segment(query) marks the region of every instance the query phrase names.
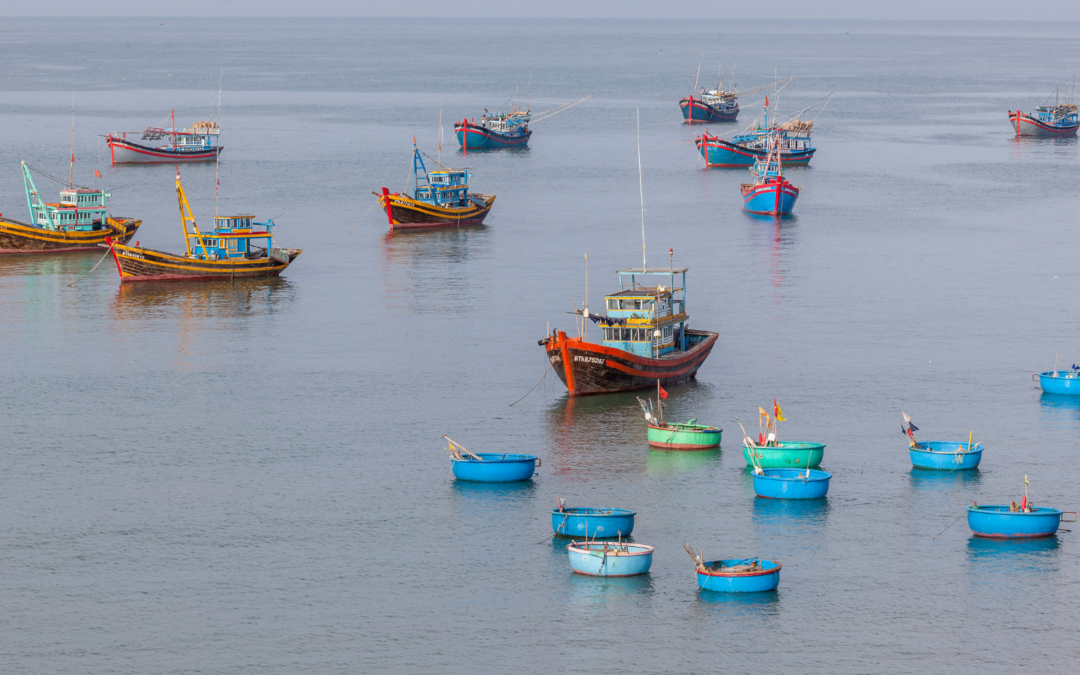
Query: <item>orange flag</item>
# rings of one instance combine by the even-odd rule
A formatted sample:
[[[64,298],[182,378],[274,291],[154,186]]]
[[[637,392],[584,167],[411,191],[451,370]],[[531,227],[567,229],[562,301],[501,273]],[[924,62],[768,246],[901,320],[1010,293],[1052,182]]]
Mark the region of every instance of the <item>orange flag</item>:
[[[658,387],[661,399],[666,400],[668,397],[668,392],[661,387]]]
[[[102,175],[99,170],[94,169],[96,170],[94,172],[95,177],[100,178],[102,177]]]
[[[781,421],[786,421],[783,415],[782,411],[779,407],[777,402],[774,397],[774,416],[776,420]]]

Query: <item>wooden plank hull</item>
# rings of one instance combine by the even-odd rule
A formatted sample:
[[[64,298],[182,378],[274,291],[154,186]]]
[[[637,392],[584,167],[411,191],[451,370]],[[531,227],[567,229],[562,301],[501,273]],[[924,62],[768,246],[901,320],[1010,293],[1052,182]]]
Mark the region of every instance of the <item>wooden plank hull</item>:
[[[469,204],[463,207],[445,208],[423,203],[399,194],[389,194],[384,187],[384,193],[378,196],[380,205],[387,214],[391,231],[405,229],[422,229],[481,225],[491,209],[497,196],[493,195],[471,194],[482,202],[478,204],[470,199]]]
[[[1009,113],[1010,123],[1013,127],[1017,136],[1029,136],[1046,138],[1055,137],[1075,137],[1079,128],[1080,124],[1063,124],[1059,126],[1048,124],[1030,115],[1017,111]]]
[[[110,151],[111,160],[112,164],[131,163],[159,163],[198,162],[215,161],[224,147],[220,146],[197,150],[178,150],[161,147],[157,148],[139,144],[110,136],[107,140]]]
[[[130,247],[114,243],[112,250],[122,282],[159,281],[194,281],[223,280],[277,276],[301,253],[301,249],[282,249],[290,262],[284,262],[269,257],[229,260],[204,260],[171,254],[150,249]]]
[[[628,391],[656,387],[658,379],[662,385],[669,385],[693,379],[716,343],[719,333],[702,331],[686,330],[692,344],[691,348],[677,356],[659,359],[636,356],[625,351],[586,342],[579,338],[568,338],[562,331],[541,341],[553,369],[567,387],[570,396]]]
[[[106,222],[107,226],[100,230],[86,231],[55,231],[15,221],[0,219],[0,254],[76,252],[80,251],[99,250],[108,238],[124,244],[134,236],[142,221],[129,218],[108,218]]]

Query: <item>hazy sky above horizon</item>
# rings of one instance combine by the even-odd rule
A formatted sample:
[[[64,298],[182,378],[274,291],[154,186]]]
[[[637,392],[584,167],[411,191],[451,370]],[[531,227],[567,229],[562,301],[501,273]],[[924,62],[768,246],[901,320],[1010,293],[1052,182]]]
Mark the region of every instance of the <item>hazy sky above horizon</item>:
[[[1044,0],[1037,5],[1039,12],[1017,11],[1025,6],[1006,0],[909,0],[901,3],[852,0],[829,0],[825,2],[802,0],[774,0],[766,4],[725,2],[714,0],[684,0],[661,2],[653,0],[548,0],[541,3],[510,3],[493,0],[458,0],[449,3],[444,0],[365,0],[350,2],[343,0],[186,0],[180,2],[164,2],[152,0],[101,0],[89,3],[84,0],[41,0],[31,3],[18,3],[8,0],[0,11],[0,17],[129,16],[197,17],[206,16],[293,17],[358,17],[633,18],[708,19],[772,17],[786,19],[837,20],[1019,20],[1080,21],[1080,3],[1075,0]]]

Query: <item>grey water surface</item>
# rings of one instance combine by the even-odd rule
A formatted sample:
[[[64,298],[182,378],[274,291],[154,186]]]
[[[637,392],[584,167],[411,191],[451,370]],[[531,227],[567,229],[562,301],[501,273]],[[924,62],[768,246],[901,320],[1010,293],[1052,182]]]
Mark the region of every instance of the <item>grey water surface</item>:
[[[1033,503],[1075,510],[1080,401],[1040,394],[1030,374],[1077,361],[1077,140],[1014,140],[1005,111],[1041,105],[1059,84],[1067,97],[1080,56],[1078,24],[357,20],[15,20],[0,27],[0,213],[26,220],[20,160],[65,183],[75,94],[74,181],[112,188],[111,212],[143,219],[141,245],[174,251],[183,246],[171,166],[110,166],[102,134],[160,126],[173,108],[180,125],[216,115],[221,80],[220,211],[278,215],[277,242],[305,250],[281,279],[230,283],[124,285],[102,254],[0,256],[0,668],[3,673],[502,673],[506,672],[945,673],[1074,673],[1079,658],[1080,580],[1076,531],[1038,542],[974,540],[962,517],[966,505],[1020,499],[1027,474]],[[577,332],[570,311],[587,299],[597,307],[619,269],[643,262],[634,111],[639,108],[648,264],[688,266],[689,325],[721,335],[695,382],[670,388],[668,416],[724,426],[722,450],[700,453],[650,452],[633,394],[569,400],[536,343],[550,327]],[[693,85],[701,61],[700,85],[714,86],[721,62],[742,89],[793,76],[778,101],[791,114],[836,91],[814,124],[815,160],[787,175],[803,191],[792,219],[751,218],[741,208],[742,170],[704,170],[676,105]],[[441,113],[444,163],[472,169],[474,189],[499,195],[485,228],[391,235],[370,191],[406,187],[413,139],[436,161]],[[811,504],[755,499],[734,418],[749,422],[776,397],[785,413],[781,438],[827,442],[823,468],[835,474],[828,499]],[[548,514],[561,496],[571,505],[614,506],[638,511],[634,540],[657,547],[648,576],[607,580],[572,576]],[[502,106],[515,95],[539,112],[594,92],[594,98],[536,125],[528,150],[461,155],[451,122]],[[684,540],[715,558],[765,556],[784,564],[778,592],[740,598],[698,591]],[[495,486],[449,481],[443,433],[474,450],[537,453],[544,463],[531,483]],[[966,474],[913,471],[897,419],[911,413],[924,440],[986,440],[982,468]],[[214,212],[214,165],[179,168],[196,216],[207,225]],[[753,121],[762,103],[760,93],[745,97],[739,124],[708,127],[727,134]],[[38,173],[38,187],[49,196],[62,186]]]

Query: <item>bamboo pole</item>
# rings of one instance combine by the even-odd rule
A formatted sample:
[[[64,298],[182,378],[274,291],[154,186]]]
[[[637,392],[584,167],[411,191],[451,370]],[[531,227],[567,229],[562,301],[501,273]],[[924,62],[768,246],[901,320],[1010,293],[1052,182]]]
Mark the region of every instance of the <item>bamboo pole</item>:
[[[460,444],[454,441],[444,434],[442,437],[448,440],[451,446],[455,446],[459,448],[469,455],[473,457],[478,460],[483,461],[481,457],[470,451],[466,448]]]

